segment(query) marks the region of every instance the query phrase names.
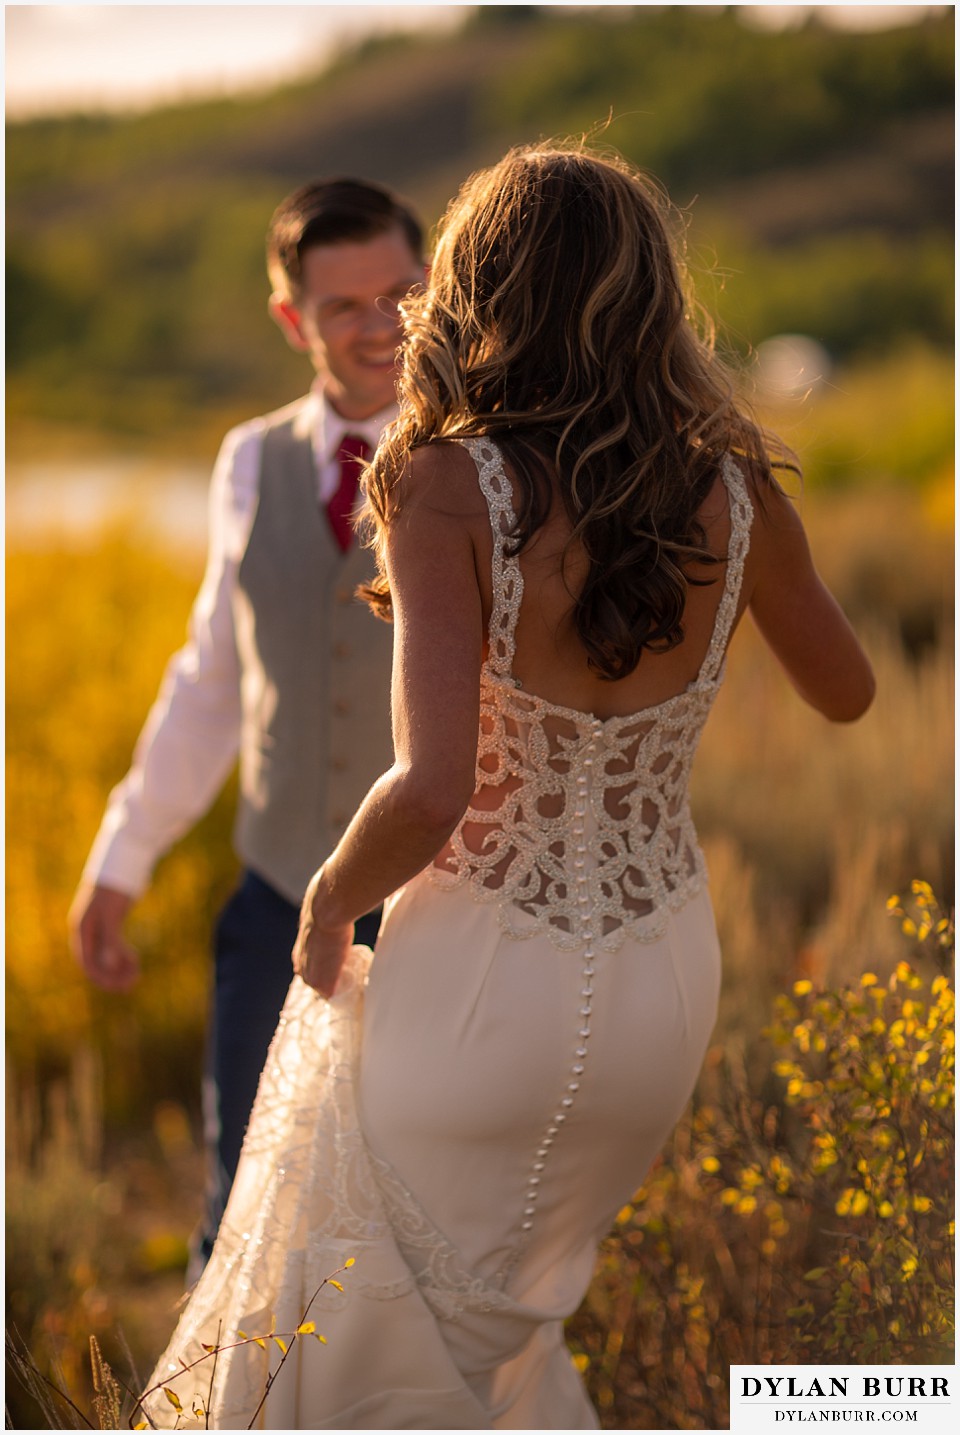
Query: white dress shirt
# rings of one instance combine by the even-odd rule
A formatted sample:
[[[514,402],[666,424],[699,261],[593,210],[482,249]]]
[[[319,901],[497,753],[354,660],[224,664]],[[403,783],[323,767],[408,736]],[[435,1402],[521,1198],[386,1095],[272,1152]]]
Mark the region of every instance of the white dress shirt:
[[[240,673],[233,626],[232,602],[239,566],[250,537],[257,504],[264,419],[257,418],[232,429],[225,437],[214,467],[210,491],[208,553],[204,577],[190,616],[187,643],[170,659],[157,697],[138,740],[130,770],[112,794],[83,872],[84,881],[101,884],[135,897],[144,892],[158,858],[209,809],[231,771],[238,755],[241,723]],[[317,383],[304,403],[316,462],[318,503],[326,504],[341,482],[337,452],[345,433],[360,435],[376,448],[383,428],[397,413],[394,405],[363,421],[342,419],[327,403]]]

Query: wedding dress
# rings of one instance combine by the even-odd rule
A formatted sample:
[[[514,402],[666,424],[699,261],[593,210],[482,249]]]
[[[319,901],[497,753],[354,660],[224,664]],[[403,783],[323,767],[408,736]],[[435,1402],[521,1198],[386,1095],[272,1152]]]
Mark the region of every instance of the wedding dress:
[[[563,1342],[563,1320],[577,1308],[591,1279],[597,1244],[641,1181],[690,1097],[716,1015],[721,957],[686,792],[694,750],[722,678],[753,514],[741,474],[729,457],[721,469],[729,500],[730,535],[723,587],[708,649],[697,678],[673,698],[631,716],[602,720],[527,694],[510,673],[523,586],[519,562],[504,553],[503,537],[512,525],[511,491],[495,444],[467,438],[490,510],[494,539],[494,608],[482,676],[476,796],[443,854],[388,901],[375,957],[355,946],[330,1002],[294,978],[265,1067],[238,1171],[214,1253],[154,1374],[181,1403],[157,1389],[145,1406],[158,1427],[436,1429],[597,1428],[596,1417]],[[289,1339],[305,1319],[317,1329]]]

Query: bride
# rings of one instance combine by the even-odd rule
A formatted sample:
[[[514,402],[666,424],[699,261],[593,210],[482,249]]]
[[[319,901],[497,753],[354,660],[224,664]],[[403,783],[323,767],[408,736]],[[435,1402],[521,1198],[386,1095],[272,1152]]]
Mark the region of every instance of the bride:
[[[294,956],[295,976],[265,1068],[230,1203],[213,1256],[155,1373],[144,1409],[154,1424],[227,1428],[596,1428],[597,1420],[563,1344],[563,1326],[589,1285],[597,1243],[639,1183],[689,1099],[716,1015],[721,961],[702,859],[686,798],[693,753],[722,678],[728,641],[746,608],[803,698],[833,721],[858,718],[874,695],[871,668],[847,621],[814,570],[801,523],[772,474],[788,457],[737,408],[717,360],[690,326],[660,194],[620,159],[546,146],[518,149],[467,182],[445,217],[427,290],[406,303],[401,411],[368,472],[367,496],[382,576],[365,597],[396,626],[392,705],[396,755],[307,889]],[[376,956],[351,944],[352,919],[388,898]]]

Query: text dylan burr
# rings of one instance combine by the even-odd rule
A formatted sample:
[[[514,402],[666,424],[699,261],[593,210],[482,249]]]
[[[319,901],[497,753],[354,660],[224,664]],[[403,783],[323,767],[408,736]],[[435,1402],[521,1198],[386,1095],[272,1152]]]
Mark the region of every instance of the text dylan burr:
[[[935,1397],[949,1398],[947,1377],[929,1377],[911,1376],[881,1377],[865,1375],[858,1378],[861,1389],[850,1389],[851,1377],[830,1377],[822,1383],[815,1377],[806,1380],[795,1377],[742,1377],[742,1397],[831,1398],[847,1398],[858,1394],[865,1398],[895,1399],[900,1398],[914,1399]]]

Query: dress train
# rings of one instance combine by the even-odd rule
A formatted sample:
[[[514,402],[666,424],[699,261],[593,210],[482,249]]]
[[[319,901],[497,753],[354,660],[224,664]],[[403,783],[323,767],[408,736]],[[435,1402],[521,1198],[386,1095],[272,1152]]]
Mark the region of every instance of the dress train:
[[[327,1002],[295,977],[267,1060],[240,1165],[213,1257],[195,1288],[174,1337],[151,1377],[177,1396],[183,1416],[161,1389],[143,1403],[156,1427],[248,1429],[270,1376],[280,1369],[283,1351],[273,1339],[228,1348],[240,1335],[261,1339],[276,1331],[286,1342],[305,1317],[328,1342],[322,1346],[311,1333],[299,1337],[254,1421],[253,1429],[477,1429],[520,1426],[596,1428],[596,1418],[562,1343],[562,1325],[553,1312],[527,1308],[472,1276],[391,1171],[368,1152],[358,1125],[355,1098],[364,990],[371,952],[354,946],[333,999]],[[455,1320],[458,1337],[471,1347],[472,1363],[496,1374],[484,1383],[497,1408],[482,1403],[460,1373],[437,1320]],[[400,1233],[410,1265],[401,1253],[391,1221]],[[334,1272],[344,1291],[322,1282]],[[205,1348],[220,1344],[216,1358]]]

